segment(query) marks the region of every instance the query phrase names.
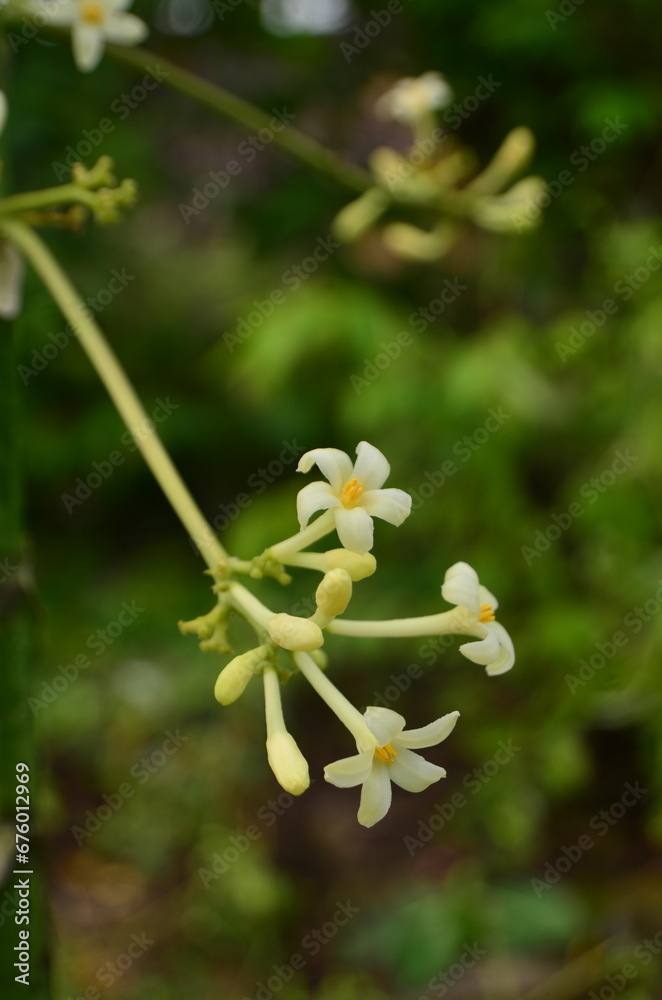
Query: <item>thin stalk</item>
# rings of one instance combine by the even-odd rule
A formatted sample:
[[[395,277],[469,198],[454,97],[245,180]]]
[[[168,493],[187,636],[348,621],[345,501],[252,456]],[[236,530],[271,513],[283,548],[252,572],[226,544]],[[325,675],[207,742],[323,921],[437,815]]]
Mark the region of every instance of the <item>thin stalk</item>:
[[[0,200],[0,216],[12,214],[44,207],[49,208],[54,206],[75,203],[85,204],[92,209],[98,200],[92,192],[76,184],[70,184],[33,191],[14,194]]]
[[[332,511],[325,511],[320,517],[296,534],[268,548],[265,553],[278,561],[287,560],[292,554],[296,553],[317,541],[332,531],[335,523]]]
[[[464,618],[460,621],[455,610],[432,615],[401,619],[365,621],[337,618],[328,627],[328,631],[340,635],[359,637],[385,637],[389,638],[447,634],[465,634],[482,636],[482,631]]]
[[[120,61],[128,64],[144,72],[158,71],[158,77],[171,88],[184,94],[227,119],[258,132],[268,128],[271,142],[285,151],[295,159],[339,184],[361,193],[374,184],[370,175],[362,168],[346,162],[312,138],[287,123],[279,132],[274,126],[274,115],[263,111],[246,101],[168,60],[143,48],[108,45],[106,51]]]
[[[50,292],[74,331],[93,366],[96,370],[130,432],[134,433],[137,446],[175,512],[197,546],[209,568],[215,570],[227,554],[191,496],[157,434],[129,380],[99,327],[86,308],[77,292],[46,245],[34,231],[16,220],[0,219],[0,228],[26,256]]]
[[[363,716],[335,686],[315,663],[310,655],[304,652],[294,652],[293,657],[294,661],[311,685],[334,713],[352,734],[362,750],[373,749],[377,744],[377,740],[367,725]]]

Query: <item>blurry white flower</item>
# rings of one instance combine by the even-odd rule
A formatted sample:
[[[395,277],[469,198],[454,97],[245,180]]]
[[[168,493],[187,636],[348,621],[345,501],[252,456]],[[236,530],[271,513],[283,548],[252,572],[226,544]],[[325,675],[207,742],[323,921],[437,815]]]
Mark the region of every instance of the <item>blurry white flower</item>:
[[[313,513],[319,510],[332,510],[339,539],[344,547],[359,554],[367,553],[373,546],[373,517],[379,517],[397,526],[401,524],[411,511],[411,497],[399,488],[380,489],[390,473],[389,463],[378,449],[364,441],[357,446],[357,459],[354,464],[347,454],[335,448],[314,449],[302,455],[297,470],[306,473],[316,464],[329,482],[317,481],[309,484],[300,491],[297,498],[297,513],[302,528],[307,525]]]
[[[404,730],[405,718],[390,709],[370,706],[364,714],[365,721],[379,743],[379,747],[360,752],[356,755],[333,762],[324,768],[325,780],[339,787],[362,786],[358,820],[363,826],[371,827],[385,816],[391,804],[391,782],[408,791],[419,792],[446,775],[444,768],[432,764],[413,751],[438,744],[451,734],[460,712],[452,712],[419,729]]]
[[[415,123],[432,111],[446,106],[453,100],[453,91],[444,77],[437,72],[430,71],[417,78],[403,78],[379,98],[375,106],[380,117],[396,121],[402,124],[410,125]]]
[[[139,17],[126,11],[133,0],[51,0],[44,9],[43,4],[39,5],[53,25],[68,26],[72,27],[72,41],[74,60],[79,70],[86,72],[93,70],[100,62],[106,42],[128,46],[138,44],[147,37],[148,27]]]
[[[448,602],[456,605],[466,629],[458,626],[458,631],[482,636],[481,641],[462,644],[459,649],[465,656],[474,662],[486,666],[486,672],[490,675],[501,674],[511,669],[515,661],[515,655],[512,640],[503,626],[495,621],[495,612],[498,607],[498,601],[484,586],[480,585],[477,573],[471,566],[463,562],[457,562],[446,572],[441,591],[442,597]]]

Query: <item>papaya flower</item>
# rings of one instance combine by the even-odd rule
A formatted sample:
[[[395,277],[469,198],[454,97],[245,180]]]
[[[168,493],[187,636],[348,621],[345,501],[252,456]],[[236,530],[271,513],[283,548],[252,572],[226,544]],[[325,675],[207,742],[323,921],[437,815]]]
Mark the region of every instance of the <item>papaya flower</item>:
[[[86,72],[93,70],[100,62],[106,42],[129,46],[139,44],[147,37],[148,27],[139,17],[126,11],[133,0],[52,0],[47,4],[40,3],[38,7],[48,18],[50,24],[71,28],[74,60],[79,70]]]

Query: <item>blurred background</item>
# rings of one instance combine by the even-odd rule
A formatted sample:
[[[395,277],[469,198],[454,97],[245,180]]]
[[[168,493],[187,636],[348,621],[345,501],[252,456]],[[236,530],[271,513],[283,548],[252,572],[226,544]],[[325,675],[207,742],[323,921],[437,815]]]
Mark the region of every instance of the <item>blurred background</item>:
[[[447,768],[448,779],[415,796],[397,790],[388,817],[368,831],[355,822],[358,793],[324,784],[323,764],[352,752],[345,732],[301,677],[284,689],[286,718],[311,766],[312,788],[296,802],[280,791],[266,763],[261,685],[227,709],[213,701],[213,682],[225,660],[179,634],[176,624],[211,608],[209,578],[76,343],[67,344],[38,372],[36,359],[65,323],[32,275],[20,324],[24,419],[27,516],[39,595],[35,720],[40,748],[39,832],[53,923],[54,996],[171,999],[187,996],[355,1000],[437,997],[662,997],[658,954],[662,948],[660,653],[662,594],[659,499],[662,482],[662,290],[656,268],[662,259],[659,4],[536,0],[404,0],[371,38],[364,29],[387,4],[355,0],[161,0],[132,7],[152,26],[149,47],[266,109],[294,114],[296,126],[360,165],[380,142],[405,149],[407,134],[375,117],[374,100],[397,78],[436,69],[447,76],[461,105],[489,78],[494,91],[452,131],[486,163],[510,128],[527,124],[538,138],[533,170],[560,188],[533,233],[499,237],[468,226],[440,264],[408,265],[387,253],[376,234],[335,251],[295,288],[286,275],[330,235],[330,221],[352,194],[299,166],[273,146],[260,150],[216,197],[193,200],[250,136],[161,85],[139,100],[129,96],[143,75],[107,59],[89,76],[76,72],[67,42],[31,41],[16,54],[10,86],[12,173],[19,191],[56,184],[68,156],[90,164],[103,152],[140,185],[140,202],[117,227],[45,235],[98,316],[198,502],[234,555],[249,557],[296,530],[294,455],[320,445],[352,450],[364,438],[388,454],[392,485],[414,493],[414,512],[400,529],[376,522],[377,575],[356,586],[351,617],[407,616],[441,611],[440,585],[449,564],[468,560],[500,601],[499,619],[514,638],[518,659],[510,674],[492,679],[449,644],[434,649],[428,641],[329,640],[330,676],[359,707],[388,703],[416,727],[456,708],[463,714],[451,738],[427,755]],[[267,580],[254,590],[279,611],[310,595],[319,577],[299,573],[288,591]],[[231,352],[224,337],[279,288],[285,299]],[[79,503],[74,490],[119,450],[122,461]],[[376,360],[404,330],[412,339],[389,364]],[[107,293],[114,271],[125,277],[120,293]],[[233,517],[238,494],[249,495],[240,519]],[[114,126],[92,145],[102,118]],[[596,142],[612,122],[614,140]]]

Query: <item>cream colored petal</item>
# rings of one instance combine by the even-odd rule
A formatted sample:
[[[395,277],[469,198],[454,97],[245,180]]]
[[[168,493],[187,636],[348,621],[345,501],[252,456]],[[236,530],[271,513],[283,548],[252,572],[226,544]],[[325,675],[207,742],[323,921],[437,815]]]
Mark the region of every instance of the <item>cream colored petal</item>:
[[[102,33],[98,27],[80,23],[75,23],[72,32],[72,43],[74,60],[78,69],[87,73],[97,67],[102,57],[104,48],[104,41]]]
[[[496,634],[486,624],[485,627],[487,633],[486,637],[479,641],[465,643],[458,648],[462,654],[473,662],[486,666],[497,660],[500,654],[500,644]]]
[[[324,510],[342,505],[339,498],[335,495],[329,483],[322,481],[317,481],[306,485],[297,495],[297,515],[301,528],[306,527],[313,513],[319,510]]]
[[[370,774],[374,760],[374,750],[368,750],[356,755],[338,760],[324,767],[325,780],[339,787],[352,787],[364,783]]]
[[[313,465],[317,464],[322,474],[326,477],[335,493],[339,494],[343,487],[352,477],[352,469],[353,465],[350,456],[336,448],[319,448],[305,453],[300,459],[296,470],[305,473],[309,472]]]
[[[429,762],[419,755],[404,747],[398,749],[398,755],[392,763],[384,766],[389,767],[389,774],[391,781],[407,791],[414,792],[420,792],[446,775],[445,769]]]
[[[371,827],[385,816],[391,804],[391,784],[388,771],[389,765],[376,760],[368,777],[362,787],[360,805],[357,817],[360,824],[366,827]]]
[[[452,604],[465,607],[478,615],[480,611],[479,582],[478,576],[475,570],[465,562],[458,562],[447,570],[441,590],[442,598]]]
[[[498,599],[484,586],[480,585],[479,588],[479,597],[480,605],[486,604],[490,604],[495,611],[499,605]]]
[[[401,733],[404,728],[406,721],[403,716],[392,710],[376,706],[368,706],[364,714],[366,723],[377,739],[380,747],[390,743]]]
[[[134,14],[128,13],[110,13],[104,27],[104,34],[109,42],[124,45],[138,45],[147,38],[149,31],[147,24]]]
[[[353,470],[353,474],[364,487],[366,491],[379,489],[388,477],[390,470],[390,466],[384,455],[375,447],[363,440],[356,448],[357,458]]]
[[[378,517],[396,526],[401,525],[411,512],[412,498],[402,490],[394,488],[370,490],[361,497],[360,505],[373,517]]]
[[[495,660],[489,663],[486,667],[486,672],[491,676],[495,676],[506,672],[512,668],[515,662],[515,655],[514,646],[511,638],[505,628],[498,622],[488,624],[488,628],[499,640],[501,647],[499,654]]]
[[[54,0],[42,8],[44,14],[48,19],[49,24],[61,26],[67,26],[75,23],[78,19],[78,6],[75,0]]]
[[[335,520],[336,528],[340,541],[344,547],[359,554],[364,554],[372,548],[374,531],[372,519],[364,509],[359,506],[349,510],[341,506],[335,510]]]
[[[411,749],[420,749],[436,745],[444,740],[453,729],[460,715],[459,711],[454,711],[421,728],[403,731],[397,738],[398,749],[401,746]]]

